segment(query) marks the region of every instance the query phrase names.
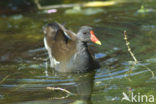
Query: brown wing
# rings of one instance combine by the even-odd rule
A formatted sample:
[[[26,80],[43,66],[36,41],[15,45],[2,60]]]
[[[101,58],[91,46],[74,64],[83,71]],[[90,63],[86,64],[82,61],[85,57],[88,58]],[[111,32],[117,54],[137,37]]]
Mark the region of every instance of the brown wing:
[[[68,60],[72,57],[76,50],[76,40],[74,39],[75,37],[71,35],[73,35],[72,32],[66,29],[61,25],[57,23],[54,23],[50,25],[47,29],[46,38],[47,38],[47,42],[50,47],[52,52],[52,56],[58,61],[64,61]],[[67,36],[68,35],[70,36]]]

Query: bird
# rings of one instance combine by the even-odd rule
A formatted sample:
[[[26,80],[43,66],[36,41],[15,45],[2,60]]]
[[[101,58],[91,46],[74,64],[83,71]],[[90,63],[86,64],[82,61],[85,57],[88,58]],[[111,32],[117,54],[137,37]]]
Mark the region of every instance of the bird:
[[[95,60],[94,54],[91,50],[89,43],[91,42],[101,45],[101,43],[97,37],[95,35],[92,27],[88,26],[81,26],[77,33],[72,32],[72,31],[65,28],[64,26],[57,22],[53,22],[53,23],[46,24],[43,28],[44,36],[44,45],[48,53],[50,61],[50,66],[59,72],[87,72],[89,71],[100,67],[99,63]]]

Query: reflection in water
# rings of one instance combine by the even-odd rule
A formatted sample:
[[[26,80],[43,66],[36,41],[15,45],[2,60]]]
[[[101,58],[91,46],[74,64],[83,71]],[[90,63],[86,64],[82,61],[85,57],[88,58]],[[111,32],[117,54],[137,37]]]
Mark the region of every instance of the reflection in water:
[[[91,96],[94,84],[94,80],[95,76],[94,78],[95,74],[95,70],[94,72],[85,74],[81,76],[77,79],[76,80],[77,87],[77,91],[80,97],[80,98],[82,101],[86,101],[87,103],[88,104],[92,104],[91,100]]]
[[[50,102],[53,104],[63,104],[75,103],[78,101],[85,102],[85,104],[92,104],[91,101],[91,96],[93,88],[95,75],[95,71],[89,73],[77,74],[70,74],[56,73],[58,72],[51,73],[49,69],[49,75],[47,76],[43,75],[43,72],[40,73],[34,70],[30,69],[21,69],[21,71],[17,72],[16,73],[11,75],[7,80],[0,84],[1,95],[0,97],[1,101],[0,102],[3,103],[9,102],[13,103],[13,102],[17,104],[17,103],[21,104],[30,103],[44,102],[45,103]],[[70,95],[70,96],[66,98],[61,98],[66,96],[66,93],[60,90],[48,90],[47,87],[51,87],[67,89],[69,91],[75,95]],[[26,74],[30,74],[28,75],[32,77],[23,76],[23,74],[22,74],[24,70],[29,72],[24,73]],[[25,102],[20,102],[23,101]],[[29,102],[32,101],[34,102]],[[63,103],[66,102],[68,103]],[[20,96],[20,100],[19,98]]]

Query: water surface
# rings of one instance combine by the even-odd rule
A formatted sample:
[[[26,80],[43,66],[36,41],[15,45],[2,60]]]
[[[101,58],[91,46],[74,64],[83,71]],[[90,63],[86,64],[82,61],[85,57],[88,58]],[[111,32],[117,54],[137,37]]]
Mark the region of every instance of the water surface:
[[[156,41],[156,9],[154,0],[146,1],[134,1],[128,2],[124,1],[112,6],[93,8],[81,8],[85,11],[92,11],[95,13],[80,13],[74,14],[65,12],[70,9],[57,9],[57,12],[49,14],[43,11],[37,10],[7,14],[3,12],[0,16],[0,88],[0,103],[5,104],[75,104],[83,102],[89,104],[128,104],[128,101],[121,102],[123,92],[129,94],[133,92],[137,94],[152,95],[156,96],[156,76],[152,77],[152,72],[156,74],[155,68],[156,66],[156,47],[155,49]],[[96,59],[100,59],[101,68],[89,73],[75,74],[70,74],[58,73],[49,67],[49,62],[47,53],[44,48],[42,26],[53,21],[57,21],[66,24],[64,25],[75,32],[83,25],[88,25],[93,27],[97,36],[102,42],[102,46],[95,46],[97,49]],[[127,50],[123,34],[123,30],[127,30],[128,39],[133,52],[139,63],[134,65],[134,61]],[[48,87],[63,88],[73,93],[69,95],[67,93],[60,90],[50,90],[46,88]],[[140,7],[144,5],[144,9]]]

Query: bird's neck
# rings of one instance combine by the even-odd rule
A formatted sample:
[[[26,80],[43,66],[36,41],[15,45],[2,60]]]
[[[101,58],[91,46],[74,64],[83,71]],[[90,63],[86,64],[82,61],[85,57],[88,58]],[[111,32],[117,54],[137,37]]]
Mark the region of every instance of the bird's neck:
[[[91,64],[93,61],[93,59],[90,52],[89,51],[88,47],[88,43],[83,41],[79,41],[77,45],[77,53],[75,54],[82,56],[83,58],[87,58],[87,61],[88,59]]]
[[[88,47],[87,42],[81,41],[79,39],[77,46],[78,51],[82,50],[80,51],[84,50],[84,51],[88,49]]]

